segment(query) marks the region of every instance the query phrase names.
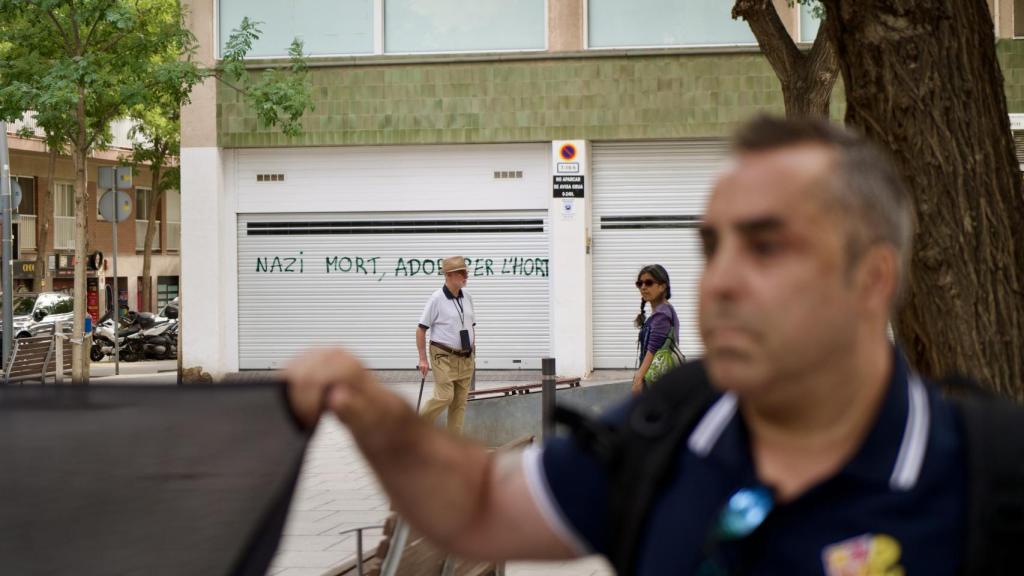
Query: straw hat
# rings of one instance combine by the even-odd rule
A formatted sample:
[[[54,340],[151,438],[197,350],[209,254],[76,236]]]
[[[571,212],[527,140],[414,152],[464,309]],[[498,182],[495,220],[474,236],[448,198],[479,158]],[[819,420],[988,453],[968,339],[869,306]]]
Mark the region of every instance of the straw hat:
[[[465,258],[461,256],[454,256],[443,259],[442,268],[444,274],[448,274],[456,271],[467,270]]]

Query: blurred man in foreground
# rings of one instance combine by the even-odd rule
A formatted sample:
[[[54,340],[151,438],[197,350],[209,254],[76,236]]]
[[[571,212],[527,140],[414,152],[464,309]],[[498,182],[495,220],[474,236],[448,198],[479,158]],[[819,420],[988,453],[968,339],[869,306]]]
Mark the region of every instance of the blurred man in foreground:
[[[610,503],[631,497],[612,458],[574,439],[557,439],[517,456],[494,456],[478,446],[429,427],[398,397],[382,388],[354,356],[340,350],[314,352],[291,367],[289,393],[301,419],[311,426],[325,409],[337,415],[350,429],[401,514],[439,544],[468,557],[556,559],[594,553],[609,555],[622,574],[955,574],[964,565],[968,526],[967,442],[958,409],[908,368],[886,337],[886,327],[906,277],[913,232],[911,207],[902,183],[888,160],[865,140],[827,122],[761,119],[743,128],[735,141],[735,162],[716,182],[700,229],[706,261],[700,287],[700,322],[706,357],[667,376],[659,386],[604,418],[609,430],[630,430],[638,419],[629,417],[658,389],[684,389],[709,380],[712,388],[672,453],[672,465],[634,529],[624,530]]]

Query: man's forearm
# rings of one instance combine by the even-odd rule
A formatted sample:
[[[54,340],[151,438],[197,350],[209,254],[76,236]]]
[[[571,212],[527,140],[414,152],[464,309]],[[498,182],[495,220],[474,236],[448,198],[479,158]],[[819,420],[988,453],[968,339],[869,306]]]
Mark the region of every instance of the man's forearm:
[[[365,421],[365,427],[350,427],[358,444],[386,490],[396,511],[435,542],[444,543],[457,539],[472,524],[486,504],[484,497],[491,467],[491,455],[480,446],[433,427],[419,417],[401,399],[378,387],[375,392],[393,397],[397,402],[385,397],[373,403],[382,408],[382,413]]]
[[[426,352],[426,331],[421,327],[417,327],[416,340],[419,358],[422,361],[427,359]]]
[[[318,349],[307,353],[289,365],[287,373],[289,399],[298,419],[311,428],[325,409],[335,414],[346,425],[385,488],[397,511],[434,542],[465,557],[496,559],[527,557],[536,558],[570,558],[575,550],[552,530],[534,503],[522,465],[499,466],[483,447],[434,428],[416,415],[406,400],[380,386],[373,374],[355,356],[340,349]],[[518,464],[518,459],[505,459],[509,463]]]

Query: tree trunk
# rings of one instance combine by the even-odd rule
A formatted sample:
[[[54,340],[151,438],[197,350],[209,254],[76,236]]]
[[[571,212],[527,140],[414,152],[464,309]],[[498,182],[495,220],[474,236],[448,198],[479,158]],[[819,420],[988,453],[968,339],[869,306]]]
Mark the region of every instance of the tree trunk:
[[[732,18],[741,18],[747,22],[756,38],[762,52],[775,72],[783,92],[786,115],[790,118],[811,117],[829,117],[831,93],[839,74],[834,44],[825,32],[825,26],[821,27],[810,50],[802,53],[786,29],[772,0],[736,0],[732,13]]]
[[[792,75],[784,79],[780,77],[780,81],[784,99],[785,110],[787,118],[822,117],[829,118],[832,90],[839,75],[838,62],[833,49],[828,48],[806,54]],[[829,44],[820,28],[818,36],[824,44]]]
[[[52,289],[47,257],[49,248],[50,236],[53,220],[52,200],[55,188],[55,174],[57,160],[61,151],[59,146],[51,145],[49,149],[47,175],[47,186],[38,197],[37,214],[36,257],[34,275],[36,293]]]
[[[152,243],[157,229],[156,220],[162,192],[160,188],[160,178],[161,166],[158,162],[151,165],[152,177],[152,196],[149,203],[143,255],[143,269],[142,273],[143,289],[143,304],[145,311],[153,312],[152,285],[151,275]]]
[[[79,95],[77,107],[78,136],[73,153],[74,166],[76,175],[74,187],[75,195],[75,253],[74,276],[74,316],[72,338],[72,384],[87,384],[89,376],[88,355],[82,345],[84,332],[84,319],[87,312],[86,303],[86,261],[88,234],[88,224],[87,159],[89,148],[86,142],[85,89],[79,88]]]
[[[824,0],[847,91],[847,123],[860,129],[889,150],[909,186],[918,219],[907,301],[895,322],[895,332],[912,366],[932,378],[955,372],[973,375],[992,389],[1024,399],[1024,233],[1024,196],[1009,123],[1002,76],[996,58],[993,23],[985,0]]]

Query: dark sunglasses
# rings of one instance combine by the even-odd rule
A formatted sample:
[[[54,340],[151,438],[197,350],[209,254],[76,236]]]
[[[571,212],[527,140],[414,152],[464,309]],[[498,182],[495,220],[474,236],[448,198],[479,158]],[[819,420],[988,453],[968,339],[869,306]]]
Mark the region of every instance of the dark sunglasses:
[[[724,566],[719,554],[719,549],[722,542],[743,540],[760,527],[774,507],[774,497],[768,488],[760,486],[739,489],[733,493],[720,511],[717,519],[706,540],[704,548],[704,559],[697,571],[697,576],[727,576],[730,572]]]
[[[645,280],[638,280],[635,284],[638,289],[644,286],[650,287],[656,284],[661,284],[653,279],[647,279]]]

